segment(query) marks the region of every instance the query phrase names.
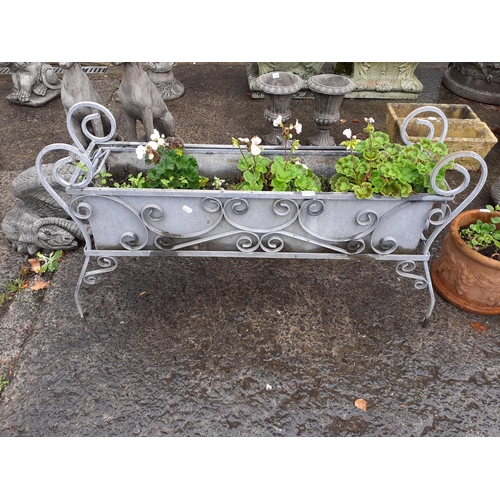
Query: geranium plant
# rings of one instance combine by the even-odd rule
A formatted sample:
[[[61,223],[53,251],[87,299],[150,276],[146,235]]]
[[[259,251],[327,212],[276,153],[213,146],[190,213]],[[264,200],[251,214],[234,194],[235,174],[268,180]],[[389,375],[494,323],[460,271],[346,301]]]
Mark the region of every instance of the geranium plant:
[[[464,227],[459,228],[459,236],[465,241],[466,245],[480,253],[491,256],[499,261],[500,241],[500,229],[496,227],[500,222],[500,216],[494,216],[495,212],[500,212],[500,204],[495,207],[491,205],[486,205],[486,209],[492,214],[489,222],[484,222],[479,219],[474,223]]]
[[[300,134],[303,126],[296,120],[295,124],[283,125],[281,114],[273,122],[274,126],[280,126],[282,130],[282,136],[284,140],[284,156],[277,155],[272,159],[262,156],[261,139],[255,135],[252,139],[244,138],[232,138],[233,145],[239,148],[242,156],[238,164],[238,169],[243,172],[243,180],[235,186],[235,189],[257,191],[321,191],[321,182],[318,176],[297,158],[291,158],[301,144],[298,139],[293,140],[292,130]],[[242,146],[247,148],[246,154]],[[287,147],[290,143],[290,148],[287,152]]]
[[[373,118],[365,118],[366,126],[363,131],[368,135],[364,141],[356,138],[349,129],[343,130],[347,140],[341,143],[350,151],[350,155],[340,158],[335,165],[336,173],[330,181],[332,191],[341,192],[354,192],[357,198],[369,198],[374,194],[397,197],[407,197],[413,193],[433,192],[430,183],[430,175],[438,162],[448,154],[448,147],[443,142],[434,142],[429,139],[425,138],[412,145],[404,147],[399,144],[391,143],[388,134],[375,130]],[[436,185],[442,189],[446,189],[445,176],[445,171],[454,167],[452,161],[441,169],[437,176]]]
[[[160,136],[159,132],[155,129],[150,141],[145,145],[139,145],[136,149],[136,154],[138,159],[144,159],[147,165],[154,165],[144,175],[141,171],[137,176],[129,175],[127,183],[120,187],[153,188],[188,189],[198,189],[203,188],[209,179],[198,174],[198,164],[196,158],[183,152],[183,144],[175,140],[167,143],[163,134]]]

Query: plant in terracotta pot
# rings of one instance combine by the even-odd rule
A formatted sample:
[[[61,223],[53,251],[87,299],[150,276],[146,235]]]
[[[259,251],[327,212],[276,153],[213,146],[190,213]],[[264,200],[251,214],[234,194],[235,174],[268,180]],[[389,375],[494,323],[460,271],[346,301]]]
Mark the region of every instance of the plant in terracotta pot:
[[[469,312],[488,315],[500,314],[500,205],[495,207],[488,205],[485,209],[471,210],[463,212],[452,221],[449,232],[444,239],[439,258],[435,262],[431,269],[431,275],[434,286],[440,295],[449,302]]]

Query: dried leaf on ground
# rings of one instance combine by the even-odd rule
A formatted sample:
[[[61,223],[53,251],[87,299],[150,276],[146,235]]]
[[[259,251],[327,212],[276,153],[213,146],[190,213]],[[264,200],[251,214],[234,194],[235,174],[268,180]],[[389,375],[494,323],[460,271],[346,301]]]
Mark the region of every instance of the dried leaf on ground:
[[[366,401],[363,399],[357,399],[354,403],[356,407],[364,411],[366,411],[367,405]]]
[[[146,294],[147,292],[148,291],[143,291],[139,293],[139,296],[142,296]]]
[[[477,331],[482,332],[487,330],[488,329],[484,324],[476,322],[474,322],[470,325]]]
[[[40,260],[39,259],[35,257],[36,258],[32,258],[28,259],[31,269],[31,271],[38,274],[40,270],[41,266]]]
[[[360,121],[360,120],[356,118],[352,120],[354,123],[359,123]]]
[[[40,281],[37,281],[32,285],[29,287],[31,290],[39,290],[44,289],[48,287],[50,282],[39,280]]]

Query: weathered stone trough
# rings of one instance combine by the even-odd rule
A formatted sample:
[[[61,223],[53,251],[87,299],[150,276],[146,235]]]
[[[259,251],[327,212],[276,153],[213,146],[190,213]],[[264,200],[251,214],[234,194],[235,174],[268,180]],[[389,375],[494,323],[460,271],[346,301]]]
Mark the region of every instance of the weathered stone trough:
[[[402,137],[406,137],[409,142],[413,143],[424,137],[428,137],[429,128],[427,124],[423,123],[422,116],[409,119],[405,131],[403,131],[403,124],[410,114],[419,111],[423,106],[437,108],[441,114],[430,110],[425,116],[426,121],[430,121],[433,126],[432,140],[445,142],[450,153],[461,151],[472,151],[478,153],[483,159],[498,141],[486,123],[482,122],[468,105],[454,104],[391,103],[387,103],[386,130],[392,142],[406,143]],[[474,159],[463,158],[462,165],[471,170],[479,169],[478,163]]]

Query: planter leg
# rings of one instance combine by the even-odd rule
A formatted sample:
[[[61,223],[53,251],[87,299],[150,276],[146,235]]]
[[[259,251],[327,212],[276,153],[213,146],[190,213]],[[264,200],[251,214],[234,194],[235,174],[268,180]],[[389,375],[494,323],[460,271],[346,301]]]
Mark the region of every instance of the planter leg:
[[[79,278],[77,282],[74,294],[75,302],[79,313],[82,319],[85,320],[81,306],[81,304],[79,298],[79,293],[81,285],[85,277],[85,274],[90,260],[90,256],[86,256],[83,264]]]
[[[425,277],[411,273],[415,270],[416,266],[415,261],[403,261],[397,264],[396,269],[397,274],[400,276],[412,279],[415,281],[414,285],[416,289],[421,290],[427,287],[430,295],[430,304],[422,324],[423,328],[427,326],[429,319],[434,307],[435,302],[435,298],[430,275],[428,263],[427,261],[423,261],[423,265],[425,274]]]
[[[428,289],[430,297],[430,303],[426,314],[422,323],[422,327],[427,327],[435,304],[435,296],[431,279],[428,262],[426,261],[423,263],[427,284]]]
[[[117,268],[117,262],[116,258],[109,256],[99,256],[97,259],[97,264],[103,269],[98,269],[86,272],[91,257],[87,255],[85,258],[75,291],[75,301],[79,312],[82,319],[86,319],[84,317],[79,298],[79,291],[83,282],[92,285],[97,282],[96,275],[110,272]]]

